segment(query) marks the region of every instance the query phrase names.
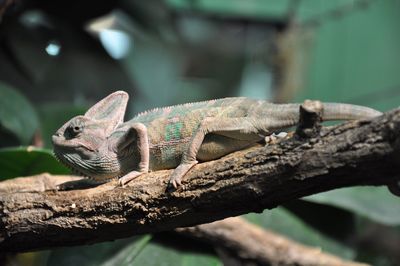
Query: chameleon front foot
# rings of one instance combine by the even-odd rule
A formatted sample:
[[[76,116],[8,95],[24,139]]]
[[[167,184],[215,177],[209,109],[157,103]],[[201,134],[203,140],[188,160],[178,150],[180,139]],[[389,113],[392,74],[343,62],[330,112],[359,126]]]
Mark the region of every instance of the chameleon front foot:
[[[181,163],[173,172],[170,178],[168,187],[171,187],[171,185],[176,189],[182,185],[182,179],[187,172],[195,165],[199,162],[195,161],[194,162],[186,163]]]
[[[125,175],[120,178],[119,178],[118,182],[121,187],[125,186],[128,183],[139,176],[145,173],[146,172],[132,171]]]

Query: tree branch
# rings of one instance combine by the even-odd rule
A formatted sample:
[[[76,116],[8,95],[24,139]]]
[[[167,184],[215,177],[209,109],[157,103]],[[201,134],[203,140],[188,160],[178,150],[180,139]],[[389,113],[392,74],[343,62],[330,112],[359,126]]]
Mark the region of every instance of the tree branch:
[[[188,173],[184,182],[185,188],[171,193],[165,192],[170,171],[159,171],[141,176],[125,188],[117,187],[117,182],[111,182],[91,189],[57,192],[58,191],[12,193],[11,189],[3,188],[0,198],[0,251],[24,251],[66,245],[79,245],[126,237],[137,234],[169,230],[179,227],[205,223],[250,212],[260,212],[266,208],[272,208],[291,200],[335,188],[358,185],[379,185],[396,184],[400,178],[399,152],[400,148],[400,110],[396,110],[369,121],[357,121],[322,130],[317,136],[304,140],[292,139],[263,147],[256,147],[234,153],[218,160],[198,165]]]
[[[327,253],[323,252],[318,248],[308,247],[290,240],[284,237],[269,231],[265,230],[238,217],[233,217],[211,223],[198,225],[193,227],[177,228],[173,232],[205,242],[212,245],[217,249],[234,255],[228,256],[239,259],[253,265],[327,265],[350,266],[367,266],[365,264],[343,260]],[[47,174],[12,179],[0,183],[0,193],[13,193],[42,192],[50,190],[56,190],[57,186],[65,182],[71,182],[81,180],[81,177],[73,176],[54,176]]]
[[[368,264],[346,261],[332,255],[323,252],[318,248],[313,248],[302,245],[252,224],[239,217],[234,217],[211,223],[191,227],[174,229],[176,232],[210,243],[218,247],[222,247],[226,250],[245,261],[250,265],[325,265],[348,266],[365,266]]]

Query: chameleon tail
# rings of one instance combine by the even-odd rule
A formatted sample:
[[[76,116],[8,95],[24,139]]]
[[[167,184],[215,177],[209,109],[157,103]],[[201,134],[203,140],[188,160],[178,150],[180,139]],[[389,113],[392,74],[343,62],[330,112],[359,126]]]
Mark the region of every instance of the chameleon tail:
[[[378,116],[382,114],[381,112],[371,108],[357,105],[337,103],[323,103],[323,113],[322,117],[324,121],[335,120],[346,120],[365,119],[374,117]]]
[[[299,110],[300,104],[273,104],[264,102],[254,110],[260,117],[272,118],[268,122],[268,129],[280,129],[294,126],[298,123],[300,111]],[[381,115],[382,113],[371,108],[351,104],[333,103],[323,103],[322,121],[339,120],[348,120],[365,119],[375,117]]]

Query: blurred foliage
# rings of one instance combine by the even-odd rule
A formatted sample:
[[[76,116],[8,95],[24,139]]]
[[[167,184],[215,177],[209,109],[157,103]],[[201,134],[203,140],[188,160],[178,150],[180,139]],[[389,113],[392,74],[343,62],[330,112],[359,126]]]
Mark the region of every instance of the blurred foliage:
[[[12,88],[0,82],[0,97],[1,101],[0,114],[0,147],[4,147],[10,145],[10,143],[20,142],[22,144],[29,144],[32,139],[35,132],[38,128],[38,122],[39,124],[37,113],[31,104],[23,95]]]
[[[305,198],[305,200],[334,206],[342,208],[351,211],[375,221],[383,224],[395,226],[395,225],[400,226],[400,198],[393,195],[394,194],[389,193],[386,187],[352,187],[344,189],[330,191],[313,195]]]
[[[40,174],[45,172],[53,174],[70,174],[69,170],[58,162],[50,151],[38,148],[36,148],[29,146],[31,147],[6,148],[0,149],[0,180],[16,177],[35,175]]]
[[[75,264],[85,266],[97,265],[108,266],[119,265],[123,266],[128,265],[181,265],[185,266],[202,265],[218,266],[223,265],[217,257],[212,253],[212,249],[201,244],[196,244],[187,243],[188,239],[175,236],[173,240],[167,235],[160,235],[156,237],[148,235],[115,241],[112,246],[108,243],[102,243],[87,247],[74,247],[57,249],[49,256],[47,265],[65,266]]]
[[[363,104],[383,110],[398,106],[400,99],[400,76],[397,72],[400,67],[399,1],[353,0],[322,1],[308,0],[148,0],[124,0],[103,2],[31,1],[19,0],[7,8],[0,26],[0,147],[10,147],[0,150],[0,179],[48,172],[54,174],[69,173],[51,154],[51,134],[70,118],[85,111],[91,104],[114,90],[123,89],[131,94],[129,110],[133,113],[153,107],[227,96],[248,96],[280,101],[302,100],[307,98]],[[366,188],[362,187],[336,190],[311,196],[259,214],[251,214],[244,216],[254,223],[303,243],[314,246],[348,259],[355,259],[377,265],[399,265],[400,221],[399,199],[392,196],[383,188]],[[88,246],[56,249],[48,252],[28,253],[10,259],[9,265],[222,265],[222,261],[212,247],[174,235],[148,235]],[[15,148],[19,145],[43,146],[47,149],[27,147]]]

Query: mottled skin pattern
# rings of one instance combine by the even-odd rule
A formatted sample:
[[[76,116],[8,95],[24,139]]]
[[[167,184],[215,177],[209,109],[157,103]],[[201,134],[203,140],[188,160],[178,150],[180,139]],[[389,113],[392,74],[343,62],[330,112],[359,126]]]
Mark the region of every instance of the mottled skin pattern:
[[[238,98],[228,98],[173,106],[155,109],[139,114],[127,122],[123,122],[126,107],[128,99],[128,94],[122,91],[118,91],[108,96],[92,107],[82,116],[74,117],[59,129],[53,136],[54,152],[58,159],[72,169],[94,180],[102,182],[118,177],[121,185],[125,184],[143,173],[154,170],[175,168],[170,180],[171,184],[175,187],[180,186],[182,177],[199,161],[207,161],[216,159],[230,153],[255,144],[273,133],[297,124],[299,117],[299,104],[274,104],[259,100],[255,100],[242,97]],[[382,114],[370,108],[346,104],[324,103],[322,116],[323,120],[341,120],[369,118]]]

